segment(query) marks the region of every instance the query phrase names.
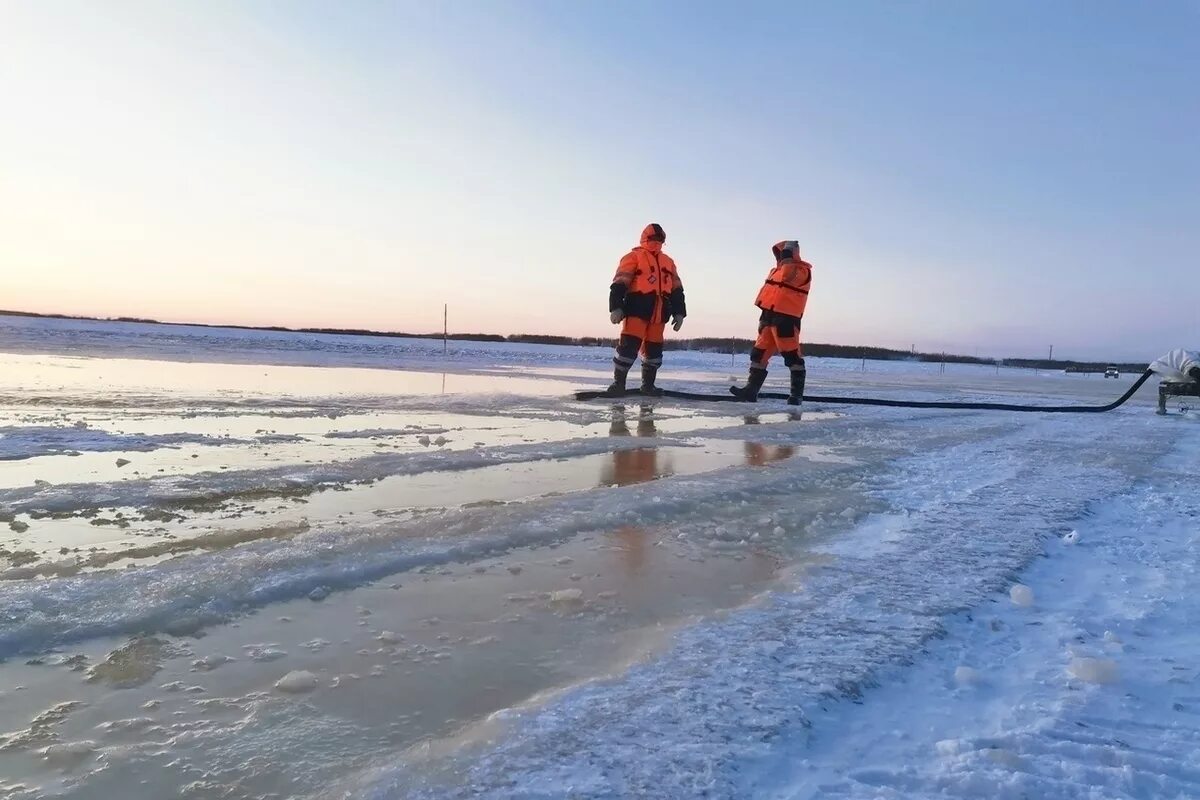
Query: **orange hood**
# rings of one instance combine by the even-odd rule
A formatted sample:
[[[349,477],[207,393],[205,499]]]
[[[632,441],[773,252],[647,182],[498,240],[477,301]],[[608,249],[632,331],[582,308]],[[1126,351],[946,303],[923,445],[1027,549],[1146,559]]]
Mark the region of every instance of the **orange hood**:
[[[655,223],[651,223],[644,228],[641,235],[640,243],[642,247],[652,252],[660,252],[665,241],[665,232],[659,224]]]
[[[786,261],[801,261],[801,259],[798,242],[794,240],[785,240],[777,243],[772,247],[772,252],[778,264]]]

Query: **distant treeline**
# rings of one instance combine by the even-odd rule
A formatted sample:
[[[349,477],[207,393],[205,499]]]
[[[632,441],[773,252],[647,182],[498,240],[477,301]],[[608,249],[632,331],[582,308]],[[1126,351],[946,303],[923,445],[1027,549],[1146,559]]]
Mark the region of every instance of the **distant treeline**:
[[[1142,372],[1149,366],[1145,363],[1085,362],[1066,360],[1032,359],[990,359],[945,353],[914,352],[873,346],[854,346],[805,342],[803,347],[806,356],[856,359],[997,365],[1050,371],[1061,370],[1074,373],[1102,372],[1109,366],[1115,366],[1123,372]],[[396,338],[442,339],[443,333],[412,333],[379,331],[360,329],[308,328],[291,328],[280,326],[256,326],[161,322],[156,320],[130,317],[106,318],[0,310],[0,315],[91,321],[111,321],[131,323],[281,332]],[[447,338],[453,341],[464,341],[572,346],[609,347],[613,342],[613,337],[573,337],[537,334],[516,334],[450,333]],[[718,353],[747,354],[754,344],[752,340],[735,337],[701,337],[689,339],[670,339],[665,344],[665,350],[685,350]]]

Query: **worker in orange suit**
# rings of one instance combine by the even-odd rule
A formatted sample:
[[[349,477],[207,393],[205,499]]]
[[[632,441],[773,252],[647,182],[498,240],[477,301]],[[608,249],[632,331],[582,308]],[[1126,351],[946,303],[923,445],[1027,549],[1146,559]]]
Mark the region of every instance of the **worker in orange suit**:
[[[748,381],[745,387],[731,387],[730,392],[741,400],[756,401],[767,375],[768,362],[775,353],[781,353],[785,364],[789,367],[791,380],[788,405],[798,405],[802,402],[806,376],[806,366],[801,352],[799,336],[802,318],[806,308],[812,279],[811,274],[812,266],[800,257],[798,241],[788,240],[775,244],[772,249],[776,264],[769,274],[755,301],[761,312],[758,337],[752,350]]]
[[[606,392],[611,396],[625,395],[628,373],[640,353],[642,360],[642,395],[659,396],[663,393],[655,385],[656,376],[662,362],[665,325],[670,320],[675,331],[679,331],[686,315],[684,291],[673,259],[662,251],[666,233],[660,225],[652,223],[643,230],[640,243],[621,259],[610,289],[609,302],[610,318],[613,324],[623,323],[614,358],[614,380]]]

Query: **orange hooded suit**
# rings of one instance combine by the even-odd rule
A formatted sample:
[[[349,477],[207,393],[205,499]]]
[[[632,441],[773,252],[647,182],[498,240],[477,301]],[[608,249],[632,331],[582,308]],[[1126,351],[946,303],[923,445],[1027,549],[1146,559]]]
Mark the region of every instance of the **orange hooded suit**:
[[[746,388],[730,387],[734,395],[746,400],[756,400],[767,373],[768,362],[775,353],[782,353],[784,361],[791,373],[791,390],[788,403],[797,406],[802,400],[806,374],[806,365],[801,353],[799,334],[802,318],[806,308],[812,281],[812,265],[800,258],[798,242],[787,239],[774,245],[772,249],[776,262],[756,297],[755,304],[761,310],[758,337],[751,352],[750,374]]]
[[[662,251],[665,233],[660,225],[652,223],[643,230],[640,245],[634,248],[621,259],[610,287],[609,308],[613,321],[622,321],[622,328],[614,359],[614,382],[610,389],[614,394],[624,393],[626,375],[641,352],[643,366],[643,393],[655,393],[654,380],[662,359],[665,325],[673,317],[677,331],[687,313],[683,287],[674,260]]]

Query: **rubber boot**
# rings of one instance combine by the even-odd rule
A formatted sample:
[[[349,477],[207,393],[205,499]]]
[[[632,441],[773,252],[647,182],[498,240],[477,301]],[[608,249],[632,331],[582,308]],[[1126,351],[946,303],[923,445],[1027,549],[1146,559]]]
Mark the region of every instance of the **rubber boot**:
[[[790,394],[786,402],[791,406],[798,406],[802,404],[806,378],[806,369],[791,370]]]
[[[643,363],[642,368],[642,377],[641,394],[645,396],[656,397],[662,397],[663,391],[655,385],[656,376],[658,371],[658,366]]]
[[[752,402],[756,402],[759,393],[767,376],[767,369],[751,365],[746,387],[739,387],[734,386],[730,387],[730,393],[741,400]]]
[[[626,384],[628,373],[628,368],[623,369],[619,366],[614,368],[614,378],[613,382],[606,391],[607,395],[613,397],[623,397],[626,393]]]

